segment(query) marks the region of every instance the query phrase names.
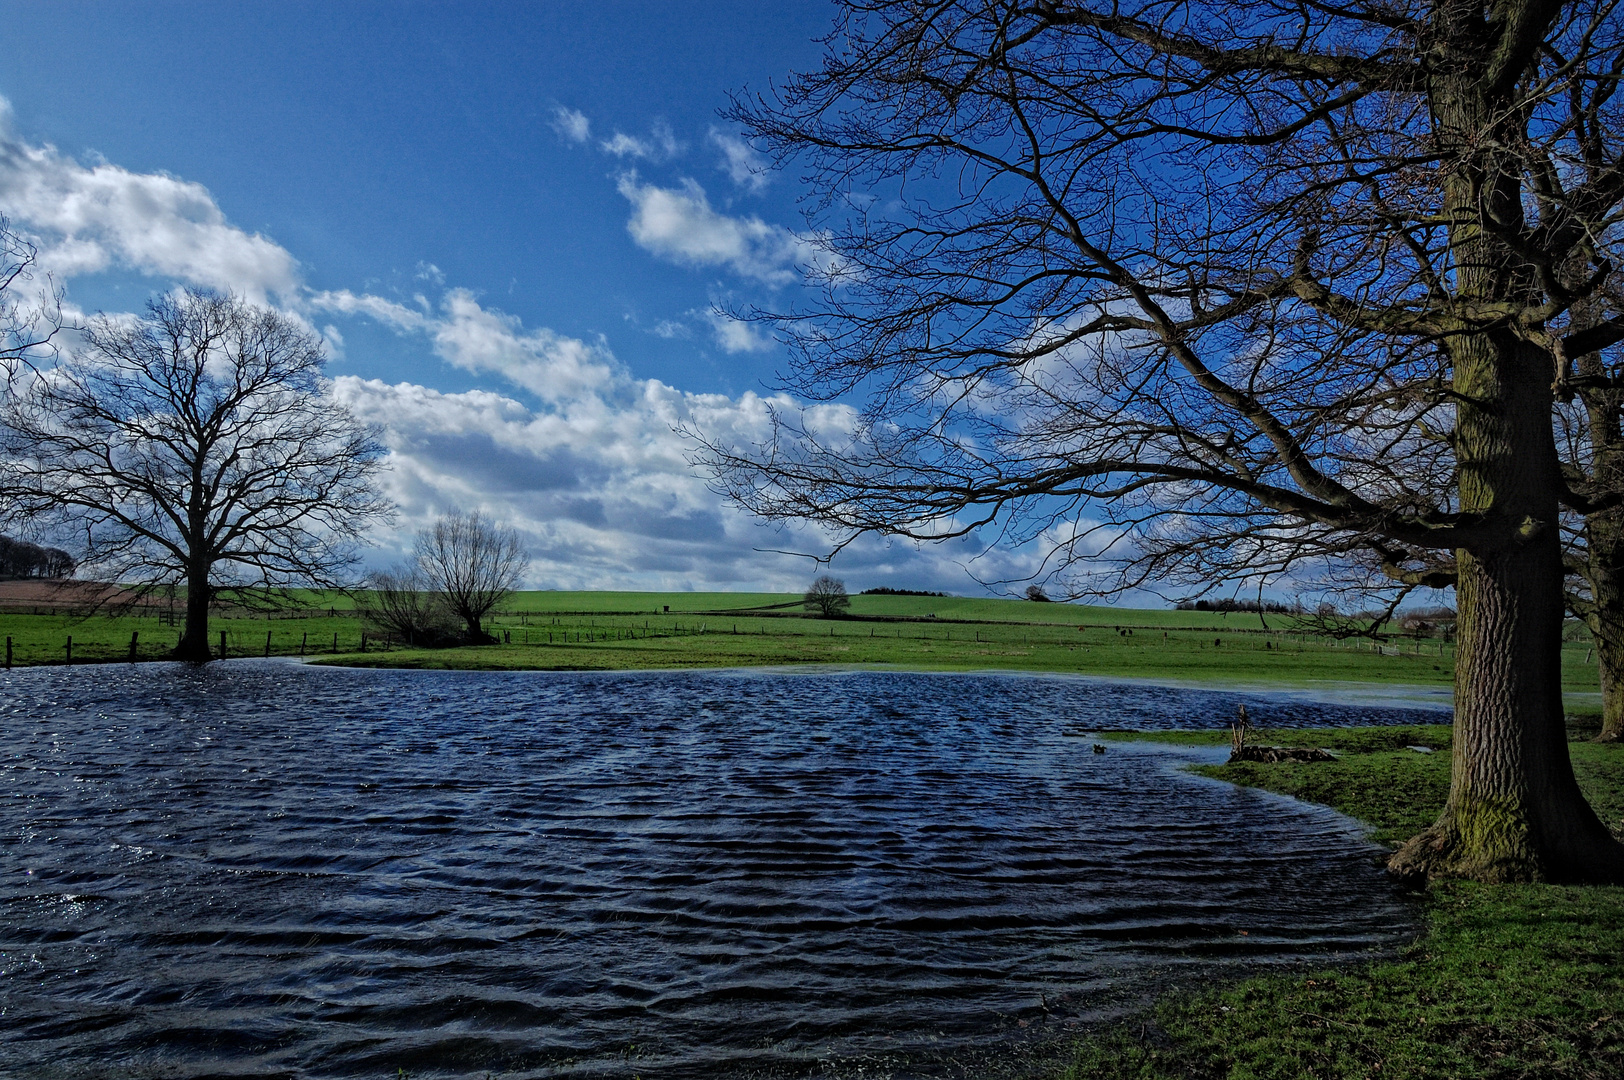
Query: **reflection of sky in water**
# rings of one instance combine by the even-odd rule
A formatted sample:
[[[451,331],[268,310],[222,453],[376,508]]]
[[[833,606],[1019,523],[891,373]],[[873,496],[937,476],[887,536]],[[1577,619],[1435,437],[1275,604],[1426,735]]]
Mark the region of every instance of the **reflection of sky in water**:
[[[1355,824],[1327,810],[1182,774],[1177,765],[1219,752],[1122,745],[1101,756],[1065,732],[1091,728],[1224,726],[1242,700],[1259,723],[1390,723],[1437,719],[1437,712],[1069,678],[855,672],[440,673],[326,670],[254,661],[193,670],[167,665],[19,671],[5,676],[0,857],[1,1066],[194,1075],[223,1071],[294,1071],[308,1076],[520,1070],[560,1075],[716,1076],[771,1062],[982,1043],[1024,1019],[1062,1029],[1170,970],[1313,959],[1389,946],[1407,933],[1412,916]]]

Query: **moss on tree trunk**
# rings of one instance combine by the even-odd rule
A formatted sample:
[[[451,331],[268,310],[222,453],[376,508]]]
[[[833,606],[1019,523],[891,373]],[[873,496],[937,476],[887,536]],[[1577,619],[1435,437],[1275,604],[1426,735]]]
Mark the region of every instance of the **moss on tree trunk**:
[[[1563,482],[1552,425],[1554,360],[1550,352],[1513,328],[1464,325],[1446,340],[1453,370],[1460,511],[1478,522],[1457,554],[1459,629],[1450,799],[1436,823],[1397,851],[1389,866],[1403,875],[1458,876],[1493,882],[1545,880],[1624,882],[1624,848],[1604,827],[1577,787],[1568,753],[1561,693],[1561,639],[1564,599],[1558,496]],[[1526,264],[1502,239],[1520,227],[1523,216],[1521,181],[1497,149],[1494,134],[1513,110],[1483,75],[1492,65],[1480,51],[1481,11],[1464,4],[1439,8],[1437,28],[1463,63],[1436,76],[1429,93],[1441,144],[1456,164],[1443,185],[1458,299],[1466,305],[1509,304],[1523,310],[1536,306],[1539,290]]]

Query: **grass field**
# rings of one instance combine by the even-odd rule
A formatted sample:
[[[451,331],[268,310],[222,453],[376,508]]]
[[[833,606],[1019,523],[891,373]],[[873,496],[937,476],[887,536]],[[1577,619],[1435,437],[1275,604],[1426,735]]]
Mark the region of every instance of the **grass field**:
[[[1267,975],[1212,989],[1167,995],[1148,1014],[1084,1040],[1063,1080],[1183,1080],[1187,1078],[1406,1078],[1412,1080],[1527,1077],[1595,1080],[1624,1076],[1624,888],[1446,883],[1428,889],[1425,933],[1398,957],[1358,967]],[[1338,754],[1336,762],[1226,765],[1197,768],[1207,775],[1324,803],[1372,824],[1374,838],[1393,844],[1434,820],[1448,791],[1450,727],[1264,731],[1258,740],[1276,745],[1319,746]],[[1580,784],[1605,823],[1624,832],[1624,747],[1584,742],[1592,732],[1579,729],[1570,747]],[[1174,732],[1108,736],[1200,745],[1228,742],[1224,732]]]
[[[435,650],[392,648],[371,635],[363,650],[364,627],[348,596],[301,593],[299,610],[212,620],[211,645],[217,649],[223,631],[228,656],[301,655],[330,663],[421,668],[586,670],[826,664],[890,666],[922,670],[1021,670],[1126,677],[1293,684],[1338,681],[1447,685],[1453,681],[1453,646],[1437,639],[1394,638],[1379,647],[1365,640],[1342,642],[1293,630],[1289,616],[1123,608],[952,597],[855,596],[847,619],[814,618],[789,594],[580,592],[518,593],[490,624],[502,645]],[[180,629],[162,614],[142,618],[0,612],[0,634],[11,639],[14,664],[66,663],[71,636],[75,663],[128,659],[133,633],[138,659],[160,659],[175,645]],[[1574,693],[1596,692],[1597,678],[1584,641],[1571,641],[1564,648],[1564,687]]]

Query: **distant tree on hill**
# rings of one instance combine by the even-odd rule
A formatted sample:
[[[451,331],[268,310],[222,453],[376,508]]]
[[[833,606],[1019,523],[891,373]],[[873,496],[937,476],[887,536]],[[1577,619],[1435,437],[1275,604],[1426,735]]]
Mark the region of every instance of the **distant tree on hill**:
[[[1294,609],[1283,603],[1272,601],[1239,600],[1227,599],[1184,601],[1176,605],[1178,610],[1186,610],[1224,612],[1239,612],[1292,613]]]
[[[823,575],[814,580],[804,596],[804,606],[807,610],[819,612],[820,617],[829,618],[838,617],[849,608],[850,602],[844,582],[829,575]]]
[[[517,530],[488,520],[476,511],[470,514],[452,513],[418,534],[415,560],[425,581],[439,593],[450,612],[465,623],[468,639],[477,643],[493,640],[484,630],[483,621],[497,605],[512,594],[531,562]]]
[[[921,596],[926,597],[941,597],[946,596],[944,592],[893,588],[889,587],[876,587],[863,590],[861,595]]]
[[[1038,602],[1050,602],[1051,599],[1040,586],[1034,584],[1027,587],[1025,591],[1025,599],[1029,601]]]

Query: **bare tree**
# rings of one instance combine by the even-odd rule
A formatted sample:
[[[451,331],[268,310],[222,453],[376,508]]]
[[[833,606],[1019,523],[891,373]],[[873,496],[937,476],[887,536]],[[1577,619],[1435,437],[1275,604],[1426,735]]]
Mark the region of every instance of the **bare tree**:
[[[483,621],[496,606],[513,593],[529,565],[529,556],[519,535],[513,528],[488,521],[478,511],[468,514],[456,513],[440,518],[433,526],[418,533],[415,557],[425,579],[441,593],[449,610],[465,623],[468,638],[476,643],[492,640],[483,628]]]
[[[1624,358],[1618,345],[1600,347],[1575,358],[1558,403],[1559,448],[1563,454],[1565,483],[1585,497],[1588,506],[1570,507],[1565,535],[1570,587],[1567,600],[1570,611],[1585,623],[1593,637],[1603,699],[1603,718],[1599,741],[1615,742],[1624,739],[1624,499],[1619,498],[1624,489],[1624,386],[1618,378]],[[1624,287],[1610,280],[1573,305],[1570,323],[1589,330],[1624,312]],[[1565,274],[1571,279],[1585,270],[1576,258]]]
[[[324,357],[320,340],[285,315],[227,296],[188,291],[152,301],[143,320],[97,316],[85,331],[85,347],[54,366],[28,372],[0,411],[0,439],[6,452],[0,488],[10,511],[76,540],[83,551],[81,566],[108,580],[186,586],[186,621],[176,658],[208,661],[209,602],[221,589],[344,585],[364,529],[392,512],[373,485],[384,451],[371,430],[330,397],[320,375]]]
[[[367,583],[369,588],[358,605],[364,619],[384,632],[395,635],[409,645],[438,645],[453,637],[453,618],[441,593],[435,590],[420,566],[414,562],[372,574]]]
[[[851,604],[844,582],[829,575],[822,575],[814,580],[804,595],[803,604],[806,610],[815,611],[823,618],[834,618],[844,614]]]
[[[37,250],[30,242],[12,230],[9,219],[0,214],[0,361],[13,373],[34,352],[49,345],[61,326],[60,295],[49,283],[40,295],[31,298],[23,294],[24,287],[34,280]]]
[[[1567,482],[1553,432],[1553,408],[1581,376],[1572,360],[1624,342],[1624,313],[1576,321],[1574,306],[1605,292],[1616,270],[1624,195],[1623,118],[1614,97],[1624,44],[1614,1],[1428,0],[1308,4],[1291,1],[848,0],[820,70],[790,78],[772,98],[737,100],[731,116],[782,163],[799,162],[813,186],[811,236],[825,245],[822,300],[804,309],[753,313],[779,326],[796,360],[790,389],[816,401],[863,397],[859,423],[829,431],[784,414],[769,445],[742,448],[711,441],[702,451],[724,493],[767,518],[814,518],[844,530],[939,540],[997,526],[1006,541],[1060,535],[1051,558],[1075,562],[1072,591],[1267,576],[1358,552],[1400,589],[1457,585],[1459,640],[1452,792],[1441,818],[1393,857],[1395,872],[1624,881],[1624,851],[1580,795],[1568,757],[1560,691],[1561,517],[1619,505],[1619,495]]]

